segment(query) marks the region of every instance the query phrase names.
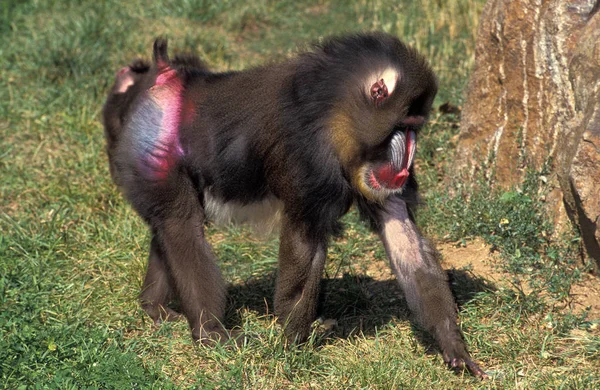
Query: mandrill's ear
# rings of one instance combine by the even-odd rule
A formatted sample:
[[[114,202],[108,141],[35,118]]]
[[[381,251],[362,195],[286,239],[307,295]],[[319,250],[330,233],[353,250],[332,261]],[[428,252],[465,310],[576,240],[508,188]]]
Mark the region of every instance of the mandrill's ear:
[[[366,92],[376,106],[380,105],[388,99],[393,93],[397,84],[401,77],[399,71],[393,68],[389,67],[382,71],[368,77],[366,84]]]

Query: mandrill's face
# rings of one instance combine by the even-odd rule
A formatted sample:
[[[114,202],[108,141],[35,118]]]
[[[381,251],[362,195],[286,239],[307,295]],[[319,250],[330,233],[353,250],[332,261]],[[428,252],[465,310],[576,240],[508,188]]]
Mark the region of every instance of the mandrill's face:
[[[382,201],[392,194],[401,192],[409,177],[415,154],[418,132],[425,122],[437,90],[437,82],[432,72],[426,67],[426,77],[420,78],[420,84],[412,83],[409,77],[404,76],[421,60],[408,56],[407,60],[408,64],[399,64],[394,68],[389,67],[372,73],[367,79],[358,82],[359,88],[350,92],[347,100],[339,103],[334,110],[330,124],[333,137],[333,145],[354,187],[366,198],[372,201]]]

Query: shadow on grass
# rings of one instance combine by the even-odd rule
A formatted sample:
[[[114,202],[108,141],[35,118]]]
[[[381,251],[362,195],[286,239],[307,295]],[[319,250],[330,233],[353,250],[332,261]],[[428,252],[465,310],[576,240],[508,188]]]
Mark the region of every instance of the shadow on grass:
[[[394,319],[411,321],[416,337],[428,349],[435,344],[432,339],[413,322],[401,289],[396,280],[377,280],[367,276],[345,274],[339,278],[322,280],[319,314],[323,319],[333,319],[337,321],[337,325],[327,338],[347,338],[357,334],[371,336]],[[274,313],[273,299],[276,275],[269,274],[262,277],[251,279],[243,283],[229,286],[228,291],[229,298],[226,322],[228,328],[241,325],[240,309],[246,308],[262,315]],[[484,279],[476,277],[464,270],[451,269],[448,273],[451,288],[459,309],[481,292],[495,290],[494,286]]]

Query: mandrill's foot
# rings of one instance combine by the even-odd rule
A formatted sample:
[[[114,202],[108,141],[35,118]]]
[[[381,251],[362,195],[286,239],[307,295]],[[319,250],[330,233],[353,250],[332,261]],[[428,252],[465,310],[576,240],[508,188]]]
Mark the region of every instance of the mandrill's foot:
[[[222,327],[218,326],[213,328],[210,330],[204,328],[197,332],[192,330],[192,337],[195,342],[204,346],[213,347],[219,344],[224,344],[230,341],[232,341],[238,346],[242,345],[244,340],[243,333],[241,330],[237,329],[231,330],[227,330]]]
[[[164,322],[178,321],[182,316],[182,315],[172,309],[159,304],[143,304],[142,307],[145,312],[150,316],[153,321],[155,326],[160,326]]]

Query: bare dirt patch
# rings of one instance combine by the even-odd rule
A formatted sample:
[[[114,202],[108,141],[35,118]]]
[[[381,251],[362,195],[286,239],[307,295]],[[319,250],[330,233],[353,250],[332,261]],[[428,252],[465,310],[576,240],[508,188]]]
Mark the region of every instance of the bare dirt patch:
[[[475,239],[466,243],[443,243],[437,244],[437,248],[442,256],[442,266],[446,269],[463,269],[467,270],[475,276],[485,279],[495,284],[501,283],[502,280],[506,278],[506,274],[502,273],[498,268],[496,264],[500,261],[490,250],[490,246],[485,243],[482,239]]]
[[[571,290],[571,295],[572,299],[571,306],[577,311],[583,311],[589,307],[591,308],[589,313],[588,318],[593,319],[600,319],[600,281],[596,278],[589,275],[585,275],[582,282],[580,282],[574,285]]]
[[[446,269],[453,269],[466,270],[475,277],[479,277],[491,282],[495,285],[504,287],[511,288],[509,281],[511,277],[508,273],[503,272],[500,267],[501,258],[490,251],[490,246],[485,243],[482,239],[475,239],[464,244],[450,243],[438,243],[437,247],[442,255],[442,266]],[[600,280],[590,275],[584,275],[582,280],[572,286],[568,304],[568,308],[572,309],[576,312],[582,312],[589,309],[588,319],[600,319]]]

